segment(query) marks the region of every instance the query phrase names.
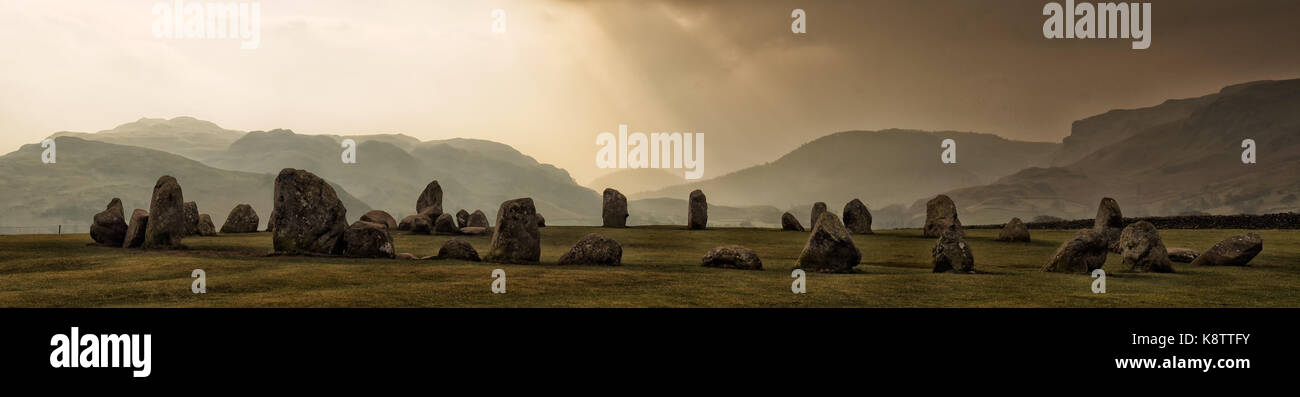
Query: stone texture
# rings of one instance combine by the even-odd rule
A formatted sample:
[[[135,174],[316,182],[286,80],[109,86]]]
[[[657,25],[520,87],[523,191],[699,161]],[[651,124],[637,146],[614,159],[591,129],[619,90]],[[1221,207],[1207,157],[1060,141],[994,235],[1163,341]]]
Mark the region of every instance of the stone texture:
[[[842,215],[845,226],[852,234],[873,234],[871,226],[872,222],[872,216],[867,206],[856,198],[845,205]]]
[[[433,234],[433,222],[428,218],[421,215],[416,215],[412,217],[409,230],[411,234]]]
[[[1233,236],[1216,243],[1213,247],[1197,256],[1190,264],[1194,266],[1248,266],[1250,261],[1263,250],[1263,239],[1256,233],[1247,233]]]
[[[1091,229],[1086,229],[1078,232],[1072,237],[1064,242],[1053,255],[1047,264],[1041,270],[1047,272],[1078,273],[1088,273],[1103,266],[1109,251],[1105,238],[1101,233]]]
[[[1101,200],[1094,223],[1094,230],[1102,234],[1111,253],[1120,253],[1119,240],[1120,235],[1124,226],[1122,213],[1115,199],[1106,197]]]
[[[255,210],[249,204],[239,204],[232,209],[221,229],[221,233],[252,233],[257,232],[260,220]]]
[[[362,215],[360,220],[368,222],[375,223],[382,225],[389,230],[396,230],[398,226],[398,222],[387,212],[380,210],[372,210]]]
[[[439,259],[453,259],[478,262],[482,260],[476,250],[467,242],[454,238],[445,242],[437,254],[434,258]]]
[[[933,273],[947,272],[969,273],[974,272],[974,257],[970,246],[965,242],[963,234],[959,232],[954,224],[947,229],[942,231],[935,245],[932,249],[932,255]]]
[[[127,248],[137,248],[142,246],[144,240],[145,232],[149,219],[149,213],[142,209],[135,209],[132,214],[126,234],[125,233],[122,247]]]
[[[1191,263],[1199,256],[1199,252],[1191,249],[1184,248],[1168,247],[1167,250],[1167,254],[1170,260],[1174,262],[1187,263]]]
[[[502,202],[497,215],[496,226],[493,230],[490,249],[484,259],[491,262],[506,263],[536,263],[540,257],[540,234],[534,216],[536,212],[532,198],[521,198]]]
[[[200,214],[197,227],[196,234],[200,236],[213,236],[217,235],[217,231],[213,222],[209,214]]]
[[[417,199],[416,209],[416,213],[425,214],[432,222],[437,216],[442,214],[443,192],[437,180],[434,180],[429,183],[422,192]],[[431,208],[434,209],[426,214],[426,210]]]
[[[810,217],[810,228],[815,228],[818,220],[822,214],[828,212],[827,205],[823,202],[815,202],[812,207]]]
[[[1174,271],[1161,238],[1154,225],[1145,221],[1139,221],[1124,228],[1120,235],[1118,244],[1120,248],[1123,264],[1130,266],[1131,270],[1139,272],[1159,272],[1166,273]]]
[[[118,247],[122,246],[128,229],[122,204],[119,198],[113,198],[107,205],[104,211],[100,212],[93,216],[92,223],[90,230],[90,235],[95,242],[99,244]]]
[[[402,231],[410,231],[412,227],[413,221],[421,216],[417,215],[409,215],[401,220],[398,224],[397,230]]]
[[[926,220],[924,226],[923,235],[927,237],[939,237],[942,232],[950,227],[955,227],[957,231],[964,236],[964,231],[961,223],[958,217],[957,210],[954,202],[947,195],[939,195],[928,201],[926,205]]]
[[[758,255],[751,249],[737,245],[728,245],[715,247],[706,252],[701,261],[701,266],[729,269],[752,270],[762,270],[762,262]]]
[[[482,227],[486,228],[490,227],[488,219],[484,213],[480,210],[476,210],[470,214],[467,220],[467,227]]]
[[[275,180],[273,200],[273,245],[275,251],[290,254],[327,254],[338,255],[343,253],[346,243],[343,238],[344,233],[349,227],[345,220],[346,210],[335,191],[326,181],[307,171],[288,168],[281,171]]]
[[[689,194],[688,207],[688,228],[691,229],[701,230],[707,228],[708,210],[707,198],[702,191],[697,189],[693,191]]]
[[[394,244],[386,226],[381,224],[359,220],[350,225],[345,231],[343,237],[344,245],[343,254],[350,257],[367,258],[395,258]]]
[[[603,190],[602,201],[602,213],[603,227],[614,228],[622,228],[626,227],[626,221],[628,217],[627,199],[622,193],[617,190],[610,188]]]
[[[176,179],[170,176],[163,176],[156,182],[150,203],[149,220],[145,230],[145,238],[142,247],[147,249],[183,247],[181,241],[189,230],[185,214],[183,194],[181,188]]]
[[[199,213],[196,202],[190,201],[183,204],[186,227],[186,235],[193,235],[198,234]]]
[[[998,241],[1011,242],[1030,242],[1031,240],[1029,231],[1026,225],[1017,217],[1012,219],[1003,226],[996,240]]]
[[[791,231],[805,231],[805,229],[799,222],[795,216],[788,212],[787,212],[782,215],[781,222],[782,226],[782,230]]]
[[[621,265],[621,259],[623,251],[621,245],[614,239],[596,234],[587,234],[559,259],[557,265],[595,265],[616,266]]]
[[[451,214],[443,213],[434,221],[433,230],[435,233],[450,234],[458,234],[460,229],[456,227],[456,223]]]
[[[468,224],[469,212],[461,208],[456,214],[456,219],[458,227],[463,228],[469,226]]]
[[[823,212],[813,228],[805,245],[796,263],[798,267],[810,271],[840,273],[847,273],[860,263],[861,255],[848,231],[843,225],[837,216],[828,212]]]

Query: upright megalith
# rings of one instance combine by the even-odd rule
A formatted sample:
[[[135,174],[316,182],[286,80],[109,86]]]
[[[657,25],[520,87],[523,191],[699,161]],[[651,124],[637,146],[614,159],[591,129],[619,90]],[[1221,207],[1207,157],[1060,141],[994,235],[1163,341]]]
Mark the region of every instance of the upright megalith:
[[[434,221],[433,232],[441,234],[458,234],[460,228],[458,228],[452,215],[447,213],[443,213]]]
[[[458,227],[461,228],[468,227],[469,214],[470,213],[463,209],[460,209],[455,215]]]
[[[823,202],[815,202],[812,207],[810,217],[810,228],[815,228],[818,221],[821,215],[828,212],[827,205]]]
[[[928,201],[926,205],[926,220],[924,226],[923,235],[927,237],[939,237],[943,231],[954,226],[958,233],[965,234],[961,223],[958,218],[957,211],[955,204],[947,195],[939,195]]]
[[[940,236],[932,250],[932,256],[933,272],[937,273],[946,272],[969,273],[974,272],[974,257],[971,248],[964,239],[964,235],[958,231],[955,225],[951,225],[946,229],[940,232]]]
[[[688,228],[691,229],[701,230],[706,228],[708,216],[708,206],[705,194],[700,190],[696,189],[689,194],[688,207]]]
[[[200,214],[196,230],[196,234],[200,236],[213,236],[217,235],[217,231],[209,214]]]
[[[360,220],[350,225],[345,231],[342,239],[344,247],[342,253],[347,256],[361,258],[395,258],[393,241],[386,225]]]
[[[372,210],[362,215],[360,220],[373,223],[379,224],[383,226],[388,230],[396,230],[398,226],[397,221],[390,214],[385,211],[379,210]]]
[[[1120,235],[1118,244],[1121,250],[1123,264],[1130,266],[1131,270],[1139,272],[1173,272],[1173,268],[1165,246],[1155,226],[1147,221],[1139,221],[1124,228]]]
[[[843,225],[837,216],[828,212],[823,212],[816,222],[802,251],[797,260],[796,264],[799,268],[812,271],[834,273],[847,273],[860,263],[861,253],[857,248],[850,233]]]
[[[1123,217],[1119,206],[1113,198],[1106,197],[1101,200],[1094,223],[1094,230],[1100,233],[1104,238],[1108,248],[1113,253],[1120,253],[1119,240],[1124,224]]]
[[[175,178],[166,175],[159,178],[155,185],[150,203],[149,218],[145,231],[145,236],[142,247],[148,249],[181,247],[181,240],[189,231],[185,214],[183,194],[180,186]]]
[[[490,249],[483,259],[490,262],[530,264],[535,263],[540,259],[540,233],[534,216],[536,212],[532,198],[521,198],[507,201],[502,203],[497,214],[496,225],[492,233]]]
[[[468,215],[466,227],[481,227],[486,228],[490,227],[487,216],[480,210],[476,210],[472,213]]]
[[[617,190],[611,188],[607,188],[603,191],[602,212],[603,227],[614,228],[621,228],[626,227],[626,221],[628,217],[627,199],[622,193]]]
[[[122,204],[119,198],[113,198],[107,205],[104,211],[97,213],[93,218],[93,222],[90,228],[90,234],[93,240],[99,244],[118,247],[122,247],[128,227],[126,221]]]
[[[183,203],[186,228],[186,235],[191,235],[198,234],[199,213],[196,202],[192,201]]]
[[[1105,238],[1101,233],[1091,229],[1085,229],[1080,231],[1063,243],[1053,255],[1047,264],[1041,270],[1045,272],[1080,273],[1089,273],[1103,266],[1109,251]]]
[[[851,233],[858,234],[873,234],[871,227],[872,221],[872,217],[870,212],[866,205],[856,198],[845,205],[842,215],[845,226]]]
[[[788,212],[786,212],[782,215],[781,222],[782,226],[782,230],[791,231],[805,231],[805,229],[799,222],[795,216]]]
[[[1026,225],[1017,217],[1013,217],[1009,222],[1004,225],[996,239],[997,241],[1012,242],[1031,242],[1029,231]]]
[[[221,233],[252,233],[257,232],[260,220],[258,215],[254,209],[248,204],[239,204],[230,211],[226,220],[221,229]]]
[[[128,228],[124,237],[122,247],[127,248],[136,248],[141,247],[144,241],[145,231],[149,222],[149,213],[142,209],[135,209],[132,214]]]
[[[442,214],[443,192],[437,180],[433,180],[428,184],[417,198],[416,213],[426,216],[431,222],[437,218],[437,216]]]
[[[342,254],[346,246],[343,236],[348,227],[346,220],[346,209],[332,187],[323,179],[305,170],[284,168],[275,179],[273,199],[273,216],[271,220],[273,233],[274,251],[291,254]]]

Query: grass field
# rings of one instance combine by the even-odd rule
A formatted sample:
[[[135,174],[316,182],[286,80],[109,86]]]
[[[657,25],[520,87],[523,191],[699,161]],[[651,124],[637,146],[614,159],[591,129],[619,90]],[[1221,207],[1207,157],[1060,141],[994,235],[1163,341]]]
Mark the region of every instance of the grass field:
[[[0,236],[0,307],[1300,307],[1300,248],[1297,231],[1263,230],[1264,250],[1248,267],[1195,267],[1176,263],[1174,274],[1129,273],[1116,254],[1107,260],[1107,294],[1092,294],[1090,276],[1039,272],[1040,268],[1071,231],[1033,231],[1033,244],[994,242],[998,230],[968,230],[968,241],[975,253],[977,274],[932,274],[929,255],[934,239],[919,237],[919,230],[887,230],[853,237],[864,256],[856,274],[808,274],[806,295],[791,293],[791,271],[808,233],[758,229],[716,229],[692,232],[680,227],[642,227],[623,229],[584,227],[550,227],[542,229],[542,265],[518,265],[428,260],[414,261],[272,256],[269,233],[186,238],[189,250],[163,251],[128,250],[91,246],[88,234]],[[608,235],[623,244],[624,254],[622,267],[558,266],[553,264],[579,237],[592,232]],[[741,244],[756,250],[764,264],[763,272],[700,268],[700,258],[710,247],[725,244]],[[1240,230],[1162,230],[1166,245],[1202,250]],[[434,255],[448,236],[394,235],[397,251],[423,256]],[[508,294],[491,294],[492,269],[506,270]],[[207,294],[190,293],[192,269],[206,270]],[[484,254],[490,237],[461,237]]]

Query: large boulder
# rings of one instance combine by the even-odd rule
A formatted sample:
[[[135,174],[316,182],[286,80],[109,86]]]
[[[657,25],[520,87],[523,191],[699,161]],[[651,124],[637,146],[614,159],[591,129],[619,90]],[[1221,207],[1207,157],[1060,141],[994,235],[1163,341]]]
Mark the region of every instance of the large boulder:
[[[350,225],[345,231],[343,237],[344,245],[343,254],[350,257],[367,258],[395,258],[395,251],[393,241],[386,226],[378,223],[363,221],[359,220]]]
[[[181,247],[181,240],[189,231],[189,226],[186,219],[182,189],[175,178],[166,175],[159,178],[155,185],[150,203],[149,220],[145,230],[145,239],[141,247],[148,249],[157,248],[172,248]]]
[[[455,215],[458,227],[463,228],[469,226],[468,224],[469,212],[461,208]]]
[[[480,210],[476,210],[470,214],[467,220],[467,227],[482,227],[486,228],[490,227],[488,219],[484,213]]]
[[[418,215],[409,215],[401,220],[398,225],[396,230],[405,231],[410,231],[412,227],[412,223],[415,219],[421,217]]]
[[[185,235],[191,235],[198,234],[199,213],[196,202],[191,201],[183,203],[184,214],[187,230]]]
[[[123,243],[123,248],[134,248],[141,247],[144,241],[145,231],[149,222],[149,213],[142,209],[135,209],[132,214],[128,228],[124,236]]]
[[[323,179],[305,170],[284,168],[275,179],[273,202],[273,246],[275,251],[290,254],[327,254],[338,255],[343,254],[346,244],[343,237],[349,226],[346,222],[346,209],[332,187]]]
[[[812,207],[810,217],[810,228],[815,228],[817,222],[820,218],[821,214],[828,212],[827,205],[823,202],[815,202]]]
[[[805,231],[804,227],[801,225],[795,216],[788,212],[787,212],[782,215],[781,222],[782,226],[782,230],[791,231]]]
[[[1263,250],[1263,242],[1260,235],[1253,233],[1246,233],[1233,236],[1219,242],[1198,256],[1190,264],[1194,266],[1248,266],[1250,261]]]
[[[1094,223],[1094,229],[1103,235],[1109,250],[1113,253],[1120,253],[1119,241],[1120,235],[1124,227],[1124,223],[1122,213],[1117,203],[1113,198],[1105,197],[1100,202]]]
[[[926,205],[926,220],[924,226],[923,235],[927,237],[939,237],[943,231],[953,227],[964,236],[964,231],[961,223],[958,217],[957,210],[954,202],[947,195],[939,195],[928,201]]]
[[[484,259],[491,262],[506,263],[536,263],[540,257],[540,233],[534,216],[536,212],[532,198],[522,198],[507,201],[502,203],[497,214],[496,226],[493,230],[490,249]]]
[[[872,234],[871,223],[872,225],[872,216],[867,206],[856,198],[845,205],[842,215],[845,226],[851,233],[860,234]]]
[[[705,229],[707,225],[708,213],[708,208],[707,199],[704,193],[700,190],[696,189],[689,193],[688,208],[688,228],[698,230]]]
[[[614,228],[622,228],[626,227],[626,221],[628,217],[627,199],[622,193],[615,189],[607,188],[603,191],[602,198],[602,213],[603,227]]]
[[[433,222],[428,217],[420,215],[413,216],[410,224],[409,231],[412,234],[432,234],[433,230]]]
[[[1080,231],[1061,245],[1048,262],[1041,270],[1047,272],[1078,273],[1088,273],[1103,266],[1109,251],[1105,237],[1100,233],[1091,229],[1086,229]]]
[[[860,263],[861,253],[857,248],[850,234],[836,215],[824,211],[817,220],[801,253],[797,260],[796,265],[802,269],[820,272],[847,273]]]
[[[457,234],[459,230],[453,217],[451,214],[443,213],[434,221],[433,232],[447,234]]]
[[[239,204],[230,211],[227,218],[220,231],[222,233],[253,233],[257,231],[260,220],[255,210],[249,204]]]
[[[728,245],[715,247],[706,252],[701,261],[701,266],[730,269],[751,270],[762,270],[762,262],[758,255],[751,249],[737,245]]]
[[[397,221],[387,212],[380,210],[372,210],[362,215],[360,220],[368,222],[375,223],[382,225],[389,230],[396,230],[398,226]]]
[[[209,214],[200,214],[196,230],[196,234],[200,236],[213,236],[217,235],[217,231],[213,222]]]
[[[1174,262],[1187,263],[1191,263],[1199,256],[1199,252],[1191,249],[1172,247],[1167,247],[1167,254],[1170,260]]]
[[[932,250],[933,273],[948,272],[969,273],[974,272],[974,257],[970,246],[965,242],[963,234],[959,232],[954,224],[947,229],[941,232],[940,236]]]
[[[1012,242],[1031,242],[1029,231],[1026,225],[1018,217],[1014,217],[1009,222],[1004,225],[996,239],[997,241]]]
[[[479,262],[481,259],[476,250],[467,242],[454,238],[445,242],[437,254],[433,259],[452,259]]]
[[[1128,226],[1123,229],[1119,238],[1118,244],[1121,250],[1121,256],[1124,264],[1130,266],[1131,270],[1139,272],[1155,272],[1168,273],[1174,271],[1161,238],[1155,226],[1148,221],[1139,221]]]
[[[557,264],[562,265],[595,265],[616,266],[621,265],[622,247],[616,240],[596,234],[587,234],[576,243],[571,249],[561,256]]]
[[[443,194],[442,190],[437,180],[433,180],[427,185],[417,199],[416,212],[428,216],[432,222],[437,216],[442,214]],[[431,208],[434,209],[426,214],[426,210]]]
[[[122,204],[119,198],[113,198],[107,206],[105,210],[94,215],[92,224],[90,228],[90,235],[95,242],[100,244],[118,247],[122,246],[128,229]]]

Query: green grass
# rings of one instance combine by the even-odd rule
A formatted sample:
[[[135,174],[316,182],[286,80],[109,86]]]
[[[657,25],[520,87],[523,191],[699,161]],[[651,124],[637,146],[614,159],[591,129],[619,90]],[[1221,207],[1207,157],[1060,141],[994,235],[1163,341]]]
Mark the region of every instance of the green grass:
[[[1174,274],[1130,273],[1113,254],[1106,263],[1108,293],[1092,294],[1088,275],[1042,273],[1038,270],[1071,231],[1033,231],[1033,244],[994,242],[997,230],[968,230],[968,241],[975,253],[977,274],[932,274],[929,255],[934,239],[920,237],[918,230],[889,230],[853,237],[864,256],[856,274],[808,274],[807,294],[791,294],[791,272],[808,233],[762,229],[718,229],[691,231],[678,227],[599,228],[591,227],[543,227],[542,265],[514,265],[430,260],[414,261],[272,256],[269,233],[186,238],[189,250],[163,251],[128,250],[91,246],[88,235],[42,235],[0,236],[0,307],[1295,307],[1300,306],[1300,251],[1296,231],[1263,230],[1264,250],[1248,267],[1195,267],[1176,263]],[[596,231],[623,243],[623,267],[559,266],[552,264],[580,237]],[[762,272],[699,267],[700,258],[710,247],[738,243],[756,250],[765,265]],[[1165,230],[1160,232],[1168,246],[1202,250],[1240,230]],[[397,251],[429,257],[450,237],[398,234],[394,236]],[[507,272],[508,294],[491,294],[491,270],[501,268]],[[208,294],[192,294],[190,273],[197,268],[206,270]],[[482,253],[487,252],[489,237],[462,237]]]

